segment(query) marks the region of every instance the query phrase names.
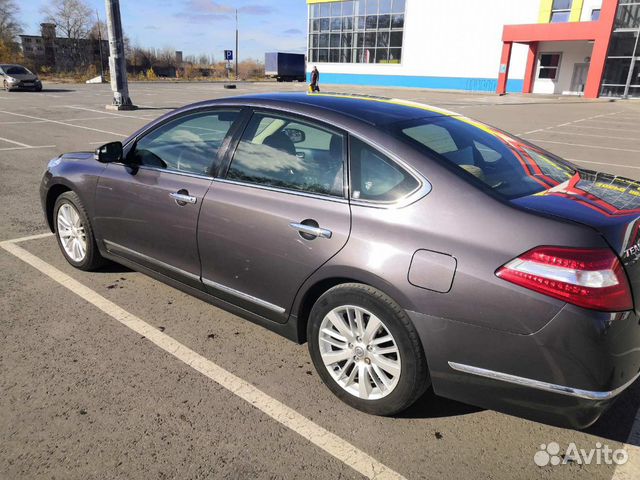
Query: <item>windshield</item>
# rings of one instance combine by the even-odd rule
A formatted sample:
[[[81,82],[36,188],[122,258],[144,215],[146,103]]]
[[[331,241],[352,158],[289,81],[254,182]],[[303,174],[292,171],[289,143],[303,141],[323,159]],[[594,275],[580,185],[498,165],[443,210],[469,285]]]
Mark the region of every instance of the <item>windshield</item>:
[[[454,116],[424,118],[396,124],[392,128],[394,135],[431,155],[440,159],[457,168],[460,174],[472,177],[509,199],[527,196],[547,190],[572,178],[576,171],[565,162],[549,153],[508,135],[501,131],[464,117]]]
[[[6,74],[11,75],[24,75],[31,74],[31,72],[25,68],[21,66],[10,66],[5,69]]]

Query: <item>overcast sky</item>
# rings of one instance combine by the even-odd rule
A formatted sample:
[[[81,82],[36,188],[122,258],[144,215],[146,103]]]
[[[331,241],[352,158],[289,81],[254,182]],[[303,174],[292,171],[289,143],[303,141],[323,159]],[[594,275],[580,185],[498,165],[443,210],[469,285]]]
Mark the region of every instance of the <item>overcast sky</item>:
[[[203,53],[215,56],[216,60],[223,59],[223,49],[235,49],[235,8],[239,8],[240,40],[240,59],[250,57],[264,61],[264,51],[279,51],[304,52],[306,48],[306,32],[307,8],[305,0],[224,0],[219,1],[205,0],[120,0],[124,32],[136,46],[162,48],[167,47],[183,51],[185,55]],[[39,34],[43,16],[41,12],[42,7],[47,4],[47,0],[31,0],[19,2],[24,33]],[[92,8],[97,9],[101,19],[105,18],[105,0],[85,0]]]

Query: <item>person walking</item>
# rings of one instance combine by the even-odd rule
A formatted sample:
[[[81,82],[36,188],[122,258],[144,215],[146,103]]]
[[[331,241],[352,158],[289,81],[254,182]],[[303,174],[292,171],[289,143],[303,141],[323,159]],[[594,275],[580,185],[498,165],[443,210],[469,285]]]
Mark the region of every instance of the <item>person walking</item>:
[[[316,66],[314,66],[311,75],[310,92],[312,93],[316,92],[320,92],[319,83],[320,74]]]

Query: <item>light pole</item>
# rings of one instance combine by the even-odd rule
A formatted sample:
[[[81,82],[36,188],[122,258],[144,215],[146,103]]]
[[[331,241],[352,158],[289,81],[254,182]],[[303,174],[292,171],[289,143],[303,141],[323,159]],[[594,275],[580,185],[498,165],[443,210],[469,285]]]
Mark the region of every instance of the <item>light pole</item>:
[[[97,21],[98,33],[98,37],[100,57],[100,68],[101,82],[104,82],[104,75],[103,52],[103,47],[102,42],[101,27],[99,14],[97,8],[96,11]]]
[[[136,108],[129,97],[123,34],[122,30],[119,0],[105,0],[107,17],[107,24],[109,39],[109,48],[110,52],[109,63],[111,82],[111,86],[113,93],[113,101],[111,105],[106,105],[106,109],[113,110],[131,110]]]
[[[239,36],[238,31],[238,10],[237,8],[235,12],[236,14],[236,22],[235,41],[236,39],[235,48],[236,52],[235,53],[235,78],[237,82],[239,78],[238,65],[238,58],[239,54],[238,49],[238,40]]]

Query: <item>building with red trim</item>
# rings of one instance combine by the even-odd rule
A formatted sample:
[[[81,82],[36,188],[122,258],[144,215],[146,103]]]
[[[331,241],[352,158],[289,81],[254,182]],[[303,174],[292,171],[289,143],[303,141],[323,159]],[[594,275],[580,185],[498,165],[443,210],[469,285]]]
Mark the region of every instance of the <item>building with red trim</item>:
[[[566,95],[640,97],[640,49],[638,37],[640,29],[640,0],[457,0],[453,2],[434,2],[422,0],[306,0],[308,4],[308,73],[315,64],[321,72],[321,84],[341,84],[357,86],[390,86],[506,93],[515,92]]]
[[[581,93],[588,98],[596,98],[601,95],[612,96],[640,96],[640,78],[635,58],[640,55],[638,44],[638,30],[640,26],[640,0],[601,0],[586,21],[552,22],[553,8],[560,5],[570,9],[577,3],[584,9],[584,1],[542,1],[540,24],[505,25],[502,38],[503,43],[497,93],[506,94],[513,44],[524,44],[529,48],[522,93]],[[566,70],[564,83],[562,77],[562,70]],[[572,76],[566,90],[569,72]],[[547,14],[549,21],[544,23]]]

